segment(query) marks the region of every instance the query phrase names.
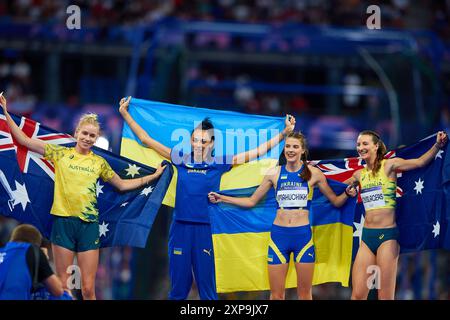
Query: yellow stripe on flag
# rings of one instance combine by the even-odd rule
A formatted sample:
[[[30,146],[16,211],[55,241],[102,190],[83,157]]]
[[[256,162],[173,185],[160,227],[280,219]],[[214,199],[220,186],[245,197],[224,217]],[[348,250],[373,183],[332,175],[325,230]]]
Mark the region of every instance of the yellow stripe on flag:
[[[121,145],[120,155],[141,163],[148,165],[155,168],[164,160],[168,160],[159,155],[157,152],[150,148],[141,145],[136,141],[126,138],[122,138]],[[174,207],[175,201],[175,196],[177,176],[177,171],[175,166],[173,166],[174,170],[174,173],[162,203],[167,206]]]
[[[270,238],[270,232],[263,232],[255,233],[249,232],[247,233],[225,234],[213,234],[217,292],[222,293],[246,291],[270,290],[267,257]],[[353,228],[340,223],[335,223],[313,227],[313,235],[316,259],[313,280],[313,285],[331,282],[338,282],[347,288],[349,279],[352,254]],[[292,254],[285,288],[293,288],[297,286],[297,280],[294,263],[294,258]]]
[[[329,282],[340,282],[344,287],[348,287],[352,257],[353,235],[353,227],[340,223],[329,224],[317,226],[313,226],[313,236],[315,248],[316,261],[314,270],[313,285]]]
[[[213,234],[213,240],[215,260],[216,284],[218,293],[223,293],[243,291],[250,291],[269,290],[268,266],[267,261],[268,248],[270,237],[270,232],[250,233],[224,234]],[[291,288],[296,287],[296,280],[295,269],[292,256],[286,283],[286,288]]]

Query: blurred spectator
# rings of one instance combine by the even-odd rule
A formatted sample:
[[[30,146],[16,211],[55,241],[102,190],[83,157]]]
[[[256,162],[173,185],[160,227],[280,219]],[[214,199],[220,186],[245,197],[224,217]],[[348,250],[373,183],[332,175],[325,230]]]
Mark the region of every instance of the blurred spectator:
[[[309,111],[309,107],[310,107],[308,102],[303,96],[299,95],[295,95],[290,101],[290,109],[288,112],[299,115]]]
[[[450,106],[446,105],[442,107],[440,117],[440,122],[437,128],[436,127],[436,131],[443,130],[447,132],[448,133],[450,133]]]
[[[346,92],[346,93],[343,97],[344,102],[344,106],[353,108],[358,106],[360,101],[360,96],[355,94],[351,94],[361,85],[362,80],[360,76],[358,74],[354,73],[349,73],[345,75],[343,80]]]
[[[36,98],[33,94],[31,80],[31,69],[29,64],[23,59],[19,59],[13,62],[2,61],[4,62],[0,64],[0,77],[1,91],[5,91],[5,95],[8,97],[9,105],[11,112],[29,117],[34,112]]]
[[[80,7],[84,26],[89,27],[107,28],[112,26],[151,23],[165,17],[174,16],[184,20],[227,21],[243,23],[280,23],[293,22],[320,25],[353,26],[360,27],[365,26],[366,9],[373,2],[362,0],[338,0],[334,1],[318,0],[219,0],[215,1],[195,0],[157,0],[153,1],[139,0],[132,1],[114,0],[39,1],[23,0],[22,1],[0,2],[0,18],[9,17],[18,22],[35,22],[64,24],[67,17],[66,8],[70,5],[76,5]],[[382,27],[411,28],[424,28],[431,27],[448,40],[450,35],[448,22],[450,4],[446,1],[437,1],[432,3],[406,0],[381,1],[383,16]]]

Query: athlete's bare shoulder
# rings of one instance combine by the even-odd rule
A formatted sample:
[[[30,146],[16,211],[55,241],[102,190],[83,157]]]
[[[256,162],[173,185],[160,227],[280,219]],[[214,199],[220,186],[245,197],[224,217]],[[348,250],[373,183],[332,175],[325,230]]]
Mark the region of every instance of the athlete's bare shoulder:
[[[277,166],[270,168],[266,171],[266,176],[269,176],[271,178],[277,178],[281,170],[281,166],[277,165]]]

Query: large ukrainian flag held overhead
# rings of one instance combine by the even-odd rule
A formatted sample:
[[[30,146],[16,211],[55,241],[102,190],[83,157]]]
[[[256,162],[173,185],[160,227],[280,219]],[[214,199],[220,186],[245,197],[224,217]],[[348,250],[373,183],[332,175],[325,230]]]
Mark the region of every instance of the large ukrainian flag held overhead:
[[[222,204],[209,206],[215,256],[217,291],[223,292],[265,290],[269,288],[267,273],[267,252],[270,227],[275,217],[275,198],[272,190],[254,209],[244,209]],[[131,116],[151,137],[170,148],[175,146],[190,149],[189,140],[192,130],[206,117],[210,117],[216,129],[215,151],[217,156],[235,154],[255,148],[262,143],[270,139],[284,129],[284,118],[242,114],[234,112],[196,108],[137,99],[132,98],[130,103],[129,110]],[[315,267],[314,284],[326,282],[341,282],[344,286],[348,286],[352,248],[352,235],[353,211],[350,207],[354,202],[349,201],[343,209],[337,210],[321,197],[316,189],[311,214],[317,261]],[[283,147],[282,143],[260,159],[246,164],[236,166],[222,177],[220,191],[226,190],[230,195],[249,196],[261,182],[265,172],[276,164]],[[124,124],[121,149],[121,155],[154,167],[164,159],[151,149],[144,147],[128,126]],[[176,170],[163,203],[174,207],[177,174]],[[296,287],[296,281],[294,269],[290,267],[288,279],[288,287]],[[342,192],[344,187],[330,184],[338,194]]]
[[[227,111],[197,108],[132,98],[129,107],[129,113],[138,124],[154,139],[170,148],[175,146],[184,148],[185,151],[190,150],[190,135],[194,128],[206,117],[210,118],[215,128],[215,151],[217,156],[224,155],[231,155],[246,151],[254,148],[278,134],[284,129],[284,118],[245,114]],[[267,169],[275,165],[282,150],[283,143],[270,150],[264,157],[246,164],[236,166],[222,177],[221,184],[221,190],[251,187],[259,185]],[[121,155],[142,163],[155,167],[163,160],[155,151],[142,145],[138,138],[125,122],[122,134]],[[174,203],[177,174],[176,169],[163,203],[173,207]]]
[[[264,199],[259,202],[254,208],[247,209],[224,203],[210,204],[209,211],[212,227],[215,263],[217,292],[222,293],[241,291],[268,290],[269,286],[267,264],[267,254],[270,237],[270,229],[276,214],[276,202],[274,194],[274,190],[270,190]],[[353,220],[356,201],[351,198],[342,208],[335,208],[321,193],[318,188],[315,188],[310,213],[310,222],[312,227],[316,258],[313,281],[313,285],[329,282],[339,282],[344,286],[348,286],[352,256],[353,234]],[[257,187],[242,189],[230,190],[220,193],[238,197],[249,197]],[[286,284],[287,288],[296,287],[296,276],[291,257],[291,265],[289,269]],[[329,180],[329,184],[336,194],[342,193],[347,185]]]

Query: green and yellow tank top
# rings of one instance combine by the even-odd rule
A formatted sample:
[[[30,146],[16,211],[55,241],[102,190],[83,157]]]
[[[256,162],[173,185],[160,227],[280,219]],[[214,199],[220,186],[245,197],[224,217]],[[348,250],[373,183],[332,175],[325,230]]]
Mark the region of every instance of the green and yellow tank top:
[[[395,209],[396,203],[396,191],[397,185],[396,180],[391,180],[385,173],[384,166],[386,160],[382,160],[380,169],[377,174],[373,175],[371,171],[367,170],[367,168],[363,168],[360,175],[361,195],[362,200],[366,211],[387,208]]]
[[[47,144],[45,148],[44,158],[52,162],[55,168],[55,178],[54,201],[50,212],[54,215],[66,217],[78,217],[82,220],[88,222],[94,222],[98,221],[97,195],[99,193],[97,181],[100,177],[104,182],[108,181],[114,176],[114,172],[104,158],[100,157],[91,151],[86,155],[82,155],[76,152],[74,147],[70,148],[57,145]]]

